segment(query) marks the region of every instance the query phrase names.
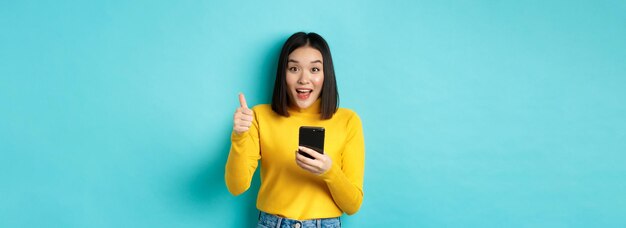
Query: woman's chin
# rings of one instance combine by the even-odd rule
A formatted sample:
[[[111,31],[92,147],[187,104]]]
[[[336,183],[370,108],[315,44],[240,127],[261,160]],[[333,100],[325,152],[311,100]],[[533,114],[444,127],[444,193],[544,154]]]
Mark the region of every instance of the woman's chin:
[[[311,103],[312,102],[304,101],[300,101],[296,102],[297,107],[301,109],[305,109],[309,107],[310,107]]]
[[[306,109],[310,107],[317,99],[312,96],[308,97],[305,99],[298,98],[297,96],[291,96],[292,100],[290,101],[295,101],[293,107],[295,107],[299,109]]]

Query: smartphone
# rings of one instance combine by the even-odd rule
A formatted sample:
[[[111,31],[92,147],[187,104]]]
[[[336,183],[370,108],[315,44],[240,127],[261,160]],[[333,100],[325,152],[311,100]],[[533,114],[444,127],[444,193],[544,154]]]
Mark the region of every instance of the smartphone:
[[[321,154],[323,154],[324,148],[325,129],[323,127],[305,126],[301,126],[299,130],[299,146],[303,146],[312,149]],[[311,159],[315,159],[313,157],[304,152],[299,151],[300,154]]]

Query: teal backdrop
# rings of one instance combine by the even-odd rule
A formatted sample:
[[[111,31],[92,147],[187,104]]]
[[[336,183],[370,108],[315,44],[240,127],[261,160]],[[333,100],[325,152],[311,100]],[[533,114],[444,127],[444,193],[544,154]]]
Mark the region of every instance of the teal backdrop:
[[[297,31],[316,32],[328,39],[334,58],[342,107],[354,109],[362,118],[366,143],[366,166],[363,204],[357,215],[341,217],[345,227],[626,227],[626,2],[617,0],[585,1],[266,1],[25,1],[3,0],[0,9],[0,227],[254,227],[258,213],[254,205],[259,184],[258,171],[250,191],[236,198],[228,193],[223,179],[233,115],[238,104],[237,93],[244,92],[250,105],[269,102],[280,48],[289,35]]]

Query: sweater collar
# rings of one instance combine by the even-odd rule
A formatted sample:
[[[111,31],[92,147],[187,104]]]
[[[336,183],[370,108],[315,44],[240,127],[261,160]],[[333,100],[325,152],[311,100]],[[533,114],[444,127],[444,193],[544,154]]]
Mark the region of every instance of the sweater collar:
[[[308,107],[306,108],[300,108],[294,105],[293,105],[287,108],[290,114],[304,113],[311,114],[319,114],[320,112],[321,100],[319,97],[317,100]]]

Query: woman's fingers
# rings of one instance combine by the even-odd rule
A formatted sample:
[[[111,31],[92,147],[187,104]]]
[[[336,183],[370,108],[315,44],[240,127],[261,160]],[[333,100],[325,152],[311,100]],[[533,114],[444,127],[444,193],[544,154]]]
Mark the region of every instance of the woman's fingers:
[[[319,172],[318,171],[317,168],[314,167],[305,163],[300,161],[301,160],[296,160],[297,165],[303,169],[310,172],[315,173]]]
[[[247,109],[248,109],[247,103],[245,97],[243,93],[240,93],[239,95],[240,107]]]
[[[315,159],[311,159],[301,154],[296,151],[296,160],[300,161],[301,162],[312,166],[319,167],[321,162]]]
[[[244,114],[240,116],[240,119],[244,121],[252,122],[253,118],[253,116],[251,115]]]
[[[305,153],[309,154],[311,156],[315,159],[318,160],[323,158],[324,156],[318,152],[310,148],[302,146],[299,146],[298,148]]]
[[[239,113],[235,115],[234,120],[234,128],[233,128],[236,133],[240,134],[249,130],[249,128],[252,124],[252,121],[253,117],[244,115]]]
[[[247,103],[243,94],[244,93],[240,93],[239,98],[240,106],[237,108],[233,117],[233,131],[234,131],[238,134],[244,133],[245,132],[249,130],[249,128],[252,124],[252,122],[254,118],[254,112],[250,109],[248,108]]]
[[[310,159],[300,154],[296,150],[296,162],[298,166],[305,170],[316,174],[320,174],[324,172],[325,171],[321,169],[322,165],[320,162],[316,160]]]
[[[241,112],[246,115],[250,115],[251,116],[253,115],[253,111],[250,109],[246,108],[242,108]]]
[[[254,117],[249,115],[245,115],[240,113],[236,113],[238,114],[235,114],[234,119],[235,124],[250,123],[252,122]]]
[[[329,156],[324,154],[320,154],[309,148],[303,147],[299,149],[303,151],[303,152],[311,155],[315,155],[316,159],[312,159],[308,158],[301,154],[297,149],[295,153],[296,155],[296,162],[298,166],[312,173],[319,175],[324,173],[330,169],[332,165],[332,161]]]

